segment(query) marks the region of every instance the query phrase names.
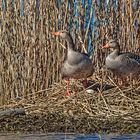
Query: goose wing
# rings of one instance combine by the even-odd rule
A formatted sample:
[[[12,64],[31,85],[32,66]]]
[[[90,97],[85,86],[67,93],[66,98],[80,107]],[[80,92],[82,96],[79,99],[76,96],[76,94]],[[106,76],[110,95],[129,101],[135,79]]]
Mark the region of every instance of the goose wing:
[[[128,57],[128,61],[135,62],[140,64],[140,56],[133,53],[128,52],[121,54],[126,57],[127,59]]]

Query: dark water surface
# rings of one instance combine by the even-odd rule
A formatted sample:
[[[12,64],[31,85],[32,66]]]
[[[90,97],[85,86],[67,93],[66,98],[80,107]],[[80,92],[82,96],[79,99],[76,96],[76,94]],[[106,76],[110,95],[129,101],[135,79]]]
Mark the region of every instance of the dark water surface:
[[[91,135],[83,135],[67,134],[55,134],[51,133],[51,134],[24,134],[0,134],[0,140],[140,140],[140,134],[128,135],[112,136],[114,135],[97,135],[99,134]]]

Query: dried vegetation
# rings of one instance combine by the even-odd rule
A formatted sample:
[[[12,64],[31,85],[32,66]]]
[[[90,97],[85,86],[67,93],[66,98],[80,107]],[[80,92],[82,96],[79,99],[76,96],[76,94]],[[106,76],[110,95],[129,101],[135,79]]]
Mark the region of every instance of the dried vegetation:
[[[93,3],[95,20],[94,25],[94,32],[91,28],[87,28],[83,35],[82,25],[87,22],[84,18],[84,12],[86,8],[82,8],[80,1],[78,5],[79,16],[74,16],[74,7],[68,8],[68,2],[63,3],[60,9],[55,4],[53,0],[47,1],[41,0],[39,10],[35,1],[25,2],[24,12],[24,16],[21,15],[20,10],[20,5],[19,1],[15,1],[14,9],[11,3],[7,0],[7,8],[3,13],[1,10],[0,37],[0,100],[1,110],[11,108],[24,107],[26,112],[26,116],[20,116],[0,117],[1,126],[0,127],[0,131],[43,131],[47,132],[58,131],[87,133],[103,131],[104,132],[115,132],[119,133],[136,132],[140,131],[140,86],[139,81],[134,81],[134,85],[130,79],[128,85],[123,87],[119,86],[119,80],[113,77],[104,67],[105,56],[109,53],[102,50],[101,47],[108,39],[114,36],[118,39],[124,51],[131,51],[139,54],[140,42],[140,19],[139,0],[134,8],[133,4],[133,0],[129,1],[118,1],[119,6],[113,7],[113,2],[111,1],[105,8],[103,2],[100,6],[96,3]],[[79,50],[84,51],[87,49],[88,33],[90,33],[93,47],[93,53],[92,57],[95,64],[96,71],[91,79],[90,77],[93,93],[87,93],[85,88],[77,81],[71,82],[71,88],[73,92],[73,96],[67,98],[64,96],[65,88],[65,84],[62,82],[59,71],[61,60],[64,55],[65,50],[61,47],[59,38],[54,38],[50,35],[50,31],[55,31],[61,29],[69,28],[70,22],[74,22],[72,29],[77,47]],[[76,22],[78,22],[80,26],[76,28]],[[60,20],[58,23],[58,16]]]

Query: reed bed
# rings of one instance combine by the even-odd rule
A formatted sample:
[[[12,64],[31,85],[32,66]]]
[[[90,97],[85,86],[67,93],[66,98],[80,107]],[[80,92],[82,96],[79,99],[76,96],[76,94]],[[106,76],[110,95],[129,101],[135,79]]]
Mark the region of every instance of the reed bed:
[[[0,131],[8,130],[12,131],[13,130],[30,131],[39,130],[47,132],[54,131],[83,132],[94,132],[102,130],[116,132],[120,129],[120,132],[128,132],[139,131],[140,109],[140,87],[139,81],[134,81],[137,85],[132,83],[132,81],[128,80],[128,87],[123,87],[119,86],[119,80],[112,75],[112,73],[108,72],[104,66],[104,61],[109,51],[103,51],[100,47],[104,44],[111,38],[116,38],[119,40],[122,50],[127,51],[131,51],[139,54],[140,42],[140,16],[139,1],[135,1],[135,6],[133,0],[129,1],[118,0],[117,2],[110,1],[105,4],[105,1],[99,2],[95,1],[91,4],[87,20],[85,16],[88,6],[86,2],[84,8],[80,0],[76,3],[78,14],[76,14],[74,1],[71,1],[71,5],[69,7],[69,1],[62,2],[60,7],[57,5],[54,0],[45,1],[41,0],[39,5],[34,1],[24,2],[24,13],[21,9],[20,1],[15,1],[13,6],[11,2],[5,0],[6,4],[6,8],[0,11],[0,84],[0,105],[2,110],[7,108],[22,107],[26,109],[27,116],[14,117],[11,122],[11,119],[5,117],[0,118],[2,123],[0,127]],[[52,37],[50,33],[52,31],[67,29],[72,33],[77,49],[83,52],[88,52],[93,60],[95,68],[95,72],[90,80],[95,84],[90,84],[94,92],[91,94],[86,92],[86,91],[78,81],[73,81],[71,87],[74,94],[72,97],[68,98],[64,97],[65,85],[61,79],[60,69],[61,65],[61,61],[66,51],[62,46],[61,43],[65,46],[65,42],[61,42],[61,39]],[[106,83],[114,87],[108,88],[106,90]],[[90,47],[93,49],[92,54],[89,50],[89,42],[90,41]],[[6,128],[4,125],[7,123]],[[50,128],[50,123],[52,127]]]
[[[112,88],[105,90],[105,86],[99,87],[98,85],[98,81],[96,81],[91,85],[98,90],[93,93],[87,93],[83,87],[79,83],[74,81],[74,85],[72,89],[74,94],[70,97],[65,97],[63,94],[65,90],[65,85],[56,83],[50,88],[46,89],[48,94],[45,93],[45,91],[36,92],[36,96],[33,98],[31,95],[30,99],[19,100],[15,101],[11,101],[10,105],[6,105],[0,108],[0,110],[3,110],[11,108],[20,108],[24,107],[26,115],[17,115],[13,117],[13,115],[0,117],[1,124],[0,129],[1,132],[5,131],[28,132],[40,131],[41,132],[61,132],[72,133],[70,132],[79,133],[93,133],[97,132],[106,133],[132,133],[140,131],[140,101],[139,88],[124,88],[120,90],[120,88],[115,86]],[[77,92],[77,88],[82,90],[78,91]],[[102,82],[105,83],[105,81]]]

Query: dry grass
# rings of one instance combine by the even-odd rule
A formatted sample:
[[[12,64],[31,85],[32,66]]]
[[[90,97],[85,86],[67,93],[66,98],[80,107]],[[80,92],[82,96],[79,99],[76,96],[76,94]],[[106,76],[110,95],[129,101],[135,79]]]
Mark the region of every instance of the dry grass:
[[[87,133],[101,132],[112,133],[132,133],[140,131],[140,100],[139,87],[126,88],[126,87],[121,88],[117,86],[113,85],[110,89],[107,86],[106,81],[102,81],[102,84],[94,79],[94,83],[91,86],[94,92],[92,93],[87,93],[85,89],[78,81],[76,83],[75,81],[71,82],[71,88],[73,92],[73,95],[69,97],[64,96],[65,89],[65,85],[56,83],[50,88],[43,91],[39,91],[35,93],[32,93],[36,96],[29,95],[28,99],[24,99],[16,100],[11,101],[10,105],[1,106],[1,110],[6,109],[13,108],[17,108],[24,107],[26,112],[26,116],[15,116],[9,117],[3,116],[5,117],[0,117],[1,123],[0,131],[8,131],[31,132],[35,131],[50,132],[64,132]]]
[[[120,132],[126,132],[135,128],[135,132],[139,130],[140,110],[140,98],[139,93],[140,89],[139,84],[133,86],[131,80],[128,87],[124,87],[118,86],[119,81],[114,78],[104,67],[104,60],[108,53],[100,49],[103,44],[110,38],[114,36],[118,39],[122,47],[122,50],[140,53],[136,51],[140,46],[140,38],[139,34],[140,26],[140,11],[138,6],[135,10],[132,6],[133,1],[118,1],[118,8],[114,8],[112,2],[107,5],[108,11],[106,12],[103,2],[99,7],[97,3],[92,3],[95,10],[95,21],[94,30],[90,29],[89,25],[85,32],[82,27],[87,21],[84,20],[85,8],[82,8],[80,0],[77,7],[79,13],[78,17],[74,16],[74,7],[68,8],[68,1],[62,4],[61,8],[56,7],[53,0],[49,1],[40,0],[40,12],[38,12],[35,1],[25,2],[24,12],[24,16],[20,16],[19,11],[20,5],[19,1],[15,1],[14,10],[11,6],[10,1],[7,1],[7,11],[0,11],[0,18],[1,20],[0,27],[0,104],[2,109],[6,108],[10,108],[18,106],[23,106],[29,114],[24,117],[15,117],[13,122],[6,118],[0,118],[5,120],[1,126],[1,130],[7,129],[8,130],[29,130],[60,131],[64,130],[67,131],[90,132],[107,129],[111,131],[116,131],[115,127],[120,128]],[[86,51],[88,42],[88,33],[90,33],[93,47],[94,50],[92,56],[95,66],[96,73],[90,78],[99,84],[92,86],[96,89],[93,94],[86,93],[84,88],[77,82],[72,85],[72,88],[75,95],[68,98],[64,97],[64,91],[65,85],[61,84],[61,80],[59,70],[61,60],[64,55],[65,50],[61,47],[59,38],[54,38],[50,35],[50,31],[62,30],[69,27],[71,20],[74,24],[71,30],[74,35],[75,41],[79,50]],[[114,85],[114,88],[104,91],[104,84]],[[8,120],[9,122],[7,128],[3,127]],[[78,21],[80,26],[76,28],[76,21]],[[36,127],[32,128],[32,124],[37,123]],[[52,123],[53,128],[49,128],[49,123]],[[138,21],[138,29],[134,24]],[[58,17],[60,17],[60,21],[58,26]],[[125,4],[125,8],[123,10],[123,4]],[[92,13],[90,12],[90,22]],[[15,124],[18,126],[13,128]]]

